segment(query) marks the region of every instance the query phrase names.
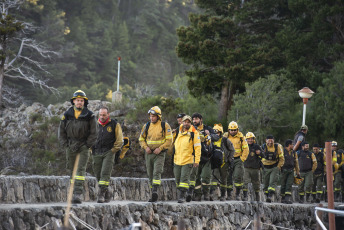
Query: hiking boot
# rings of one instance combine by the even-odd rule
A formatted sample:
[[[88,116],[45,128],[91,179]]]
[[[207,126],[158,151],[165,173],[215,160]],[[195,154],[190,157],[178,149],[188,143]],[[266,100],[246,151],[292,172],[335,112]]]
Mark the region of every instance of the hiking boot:
[[[98,198],[97,203],[104,203],[105,201],[105,194],[107,190],[108,189],[104,187],[100,187],[98,194]]]
[[[209,199],[210,201],[214,201],[215,197],[214,199],[215,193],[215,188],[211,188],[210,191]]]
[[[178,189],[177,192],[178,199],[178,203],[184,203],[185,201],[185,197],[186,191],[183,189]]]
[[[112,197],[112,190],[108,188],[106,191],[105,195],[105,199],[104,203],[109,203],[111,201]]]
[[[224,188],[222,188],[220,189],[221,193],[220,201],[225,201],[226,199],[226,189]]]
[[[236,190],[236,200],[239,201],[240,201],[240,191],[241,189],[237,187]]]
[[[268,193],[267,197],[266,202],[271,203],[273,199],[273,193],[274,195],[273,191],[269,190]]]
[[[243,191],[243,199],[241,200],[246,201],[248,200],[248,191]]]
[[[286,197],[285,196],[287,195],[283,195],[281,199],[281,203],[286,203]]]
[[[318,193],[316,195],[315,201],[316,203],[320,203],[321,199],[321,195],[322,194]]]
[[[225,199],[230,200],[232,200],[232,191],[234,190],[228,189],[227,190],[227,198]]]
[[[308,203],[312,203],[311,196],[311,194],[310,193],[306,193],[306,202]]]
[[[209,201],[210,200],[210,196],[209,191],[204,191],[204,195],[203,193],[204,197],[204,201]]]
[[[299,199],[299,203],[303,204],[304,202],[304,195],[300,195]]]
[[[191,201],[193,196],[194,186],[190,186],[186,196],[186,202],[190,202]]]
[[[197,201],[201,201],[201,198],[202,194],[198,192],[194,194],[194,199],[192,200]]]
[[[259,202],[260,202],[260,192],[255,192],[256,201]]]
[[[156,202],[158,199],[158,193],[157,189],[158,191],[158,186],[153,186],[152,190],[152,194],[151,198],[149,202]]]
[[[81,204],[82,203],[81,194],[74,194],[72,199],[72,203],[75,204]]]
[[[292,204],[292,202],[293,204],[292,199],[290,194],[286,194],[288,195],[285,195],[285,204]]]

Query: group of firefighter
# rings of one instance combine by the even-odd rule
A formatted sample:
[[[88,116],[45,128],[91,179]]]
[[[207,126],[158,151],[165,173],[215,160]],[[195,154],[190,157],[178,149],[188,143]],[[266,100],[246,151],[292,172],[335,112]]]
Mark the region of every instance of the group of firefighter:
[[[249,131],[245,136],[239,130],[239,125],[235,121],[229,122],[227,133],[221,124],[216,124],[212,127],[203,124],[203,116],[199,113],[195,113],[191,116],[184,114],[178,114],[177,119],[179,126],[172,130],[167,122],[162,121],[162,114],[159,106],[154,106],[148,112],[150,121],[143,125],[139,140],[140,146],[144,149],[147,172],[151,189],[151,195],[150,202],[156,202],[159,197],[158,189],[161,184],[161,174],[163,173],[166,154],[170,153],[173,157],[173,168],[179,203],[194,201],[211,201],[215,199],[214,192],[220,187],[220,201],[231,200],[235,191],[234,200],[248,201],[248,184],[252,183],[251,201],[260,201],[260,192],[262,183],[267,202],[277,201],[274,197],[276,193],[276,187],[280,182],[281,188],[281,201],[288,204],[292,204],[292,186],[295,179],[299,182],[299,202],[303,204],[305,196],[307,202],[318,202],[326,196],[322,196],[326,170],[325,152],[320,148],[318,144],[314,144],[311,153],[309,145],[305,139],[308,129],[304,124],[296,134],[294,140],[287,140],[284,147],[274,141],[274,137],[270,134],[266,138],[266,142],[260,147],[256,142],[255,135]],[[94,173],[97,179],[99,188],[98,203],[109,202],[112,197],[109,187],[111,174],[114,162],[119,158],[123,158],[129,146],[128,139],[123,138],[121,126],[115,119],[111,119],[109,108],[101,107],[99,111],[99,119],[95,117],[94,113],[87,108],[88,99],[84,91],[78,90],[73,95],[71,100],[72,106],[62,116],[59,129],[59,142],[66,149],[67,167],[71,173],[76,164],[75,177],[70,180],[74,184],[73,203],[81,203],[87,163],[91,154]],[[337,150],[337,143],[332,141],[332,163],[334,175],[335,200],[340,201],[342,192],[342,180],[343,150]],[[241,189],[244,193],[241,199]]]
[[[229,123],[227,133],[221,124],[216,124],[212,127],[203,124],[203,116],[199,113],[195,113],[190,116],[182,113],[177,116],[179,126],[172,130],[168,124],[162,121],[162,114],[159,106],[154,106],[148,112],[151,121],[143,126],[139,139],[140,144],[145,152],[146,166],[152,193],[150,203],[158,200],[158,189],[161,183],[161,173],[163,172],[166,153],[170,152],[173,156],[173,169],[177,191],[178,203],[194,201],[213,201],[215,198],[214,194],[218,186],[220,187],[220,201],[231,200],[235,189],[234,200],[248,201],[249,184],[252,183],[251,201],[261,201],[260,196],[261,184],[263,184],[263,191],[266,197],[266,202],[278,201],[276,194],[276,186],[281,185],[280,195],[282,203],[292,204],[292,187],[294,182],[298,184],[299,198],[299,203],[310,202],[319,202],[325,198],[323,189],[326,172],[326,159],[325,154],[318,144],[313,145],[313,153],[305,137],[309,128],[304,124],[295,135],[294,140],[289,139],[285,141],[284,147],[280,144],[276,143],[272,135],[267,136],[264,144],[260,147],[256,142],[255,133],[249,132],[244,135],[239,130],[238,124],[234,121]],[[340,202],[342,187],[342,164],[343,150],[337,150],[337,142],[332,141],[332,163],[334,175],[335,200]]]

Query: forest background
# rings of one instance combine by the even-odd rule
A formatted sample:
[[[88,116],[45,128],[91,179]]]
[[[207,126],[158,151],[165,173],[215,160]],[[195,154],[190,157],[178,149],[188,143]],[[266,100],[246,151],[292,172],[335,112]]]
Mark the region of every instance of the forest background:
[[[18,20],[36,26],[35,32],[24,35],[49,49],[60,54],[44,59],[37,53],[27,53],[32,59],[44,62],[44,71],[37,69],[35,73],[38,79],[48,79],[47,84],[54,89],[36,87],[32,82],[13,77],[4,77],[3,109],[38,102],[48,105],[69,100],[74,91],[81,88],[90,99],[111,101],[111,94],[116,90],[117,74],[117,57],[121,56],[121,75],[120,90],[123,94],[123,101],[112,107],[125,111],[125,123],[141,126],[148,120],[147,110],[154,105],[161,106],[164,120],[176,127],[175,117],[179,113],[202,112],[206,124],[222,123],[225,129],[231,120],[237,121],[243,134],[250,131],[255,133],[260,145],[267,134],[273,134],[282,145],[287,138],[292,138],[301,125],[302,117],[302,100],[296,92],[305,86],[311,88],[315,93],[308,103],[306,123],[309,127],[308,142],[322,144],[328,140],[337,140],[340,148],[344,137],[343,126],[344,106],[344,3],[339,0],[256,0],[252,1],[226,0],[88,0],[26,0],[17,8],[10,9],[8,13]],[[15,55],[21,46],[15,40],[24,34],[19,30],[12,34],[13,41],[10,52],[2,53],[2,60]],[[6,21],[1,20],[1,35],[8,33],[4,26]]]

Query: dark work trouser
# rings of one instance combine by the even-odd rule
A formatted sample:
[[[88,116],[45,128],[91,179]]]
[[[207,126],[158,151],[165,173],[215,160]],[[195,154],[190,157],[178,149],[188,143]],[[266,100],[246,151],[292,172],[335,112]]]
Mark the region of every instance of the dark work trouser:
[[[71,176],[73,171],[75,161],[78,154],[80,154],[79,162],[78,167],[76,172],[74,189],[74,193],[77,194],[82,194],[84,189],[83,187],[85,179],[86,171],[87,164],[89,159],[89,149],[84,145],[77,150],[78,151],[73,151],[69,148],[67,148],[66,161],[67,159],[67,169],[70,170]]]

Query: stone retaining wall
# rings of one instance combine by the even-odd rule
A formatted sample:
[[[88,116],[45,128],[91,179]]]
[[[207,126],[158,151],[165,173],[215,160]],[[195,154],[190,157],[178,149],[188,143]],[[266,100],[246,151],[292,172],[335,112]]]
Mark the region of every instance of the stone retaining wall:
[[[114,201],[108,204],[86,203],[72,207],[72,211],[79,218],[95,228],[104,230],[111,229],[123,229],[133,223],[141,222],[145,229],[177,229],[177,224],[182,222],[187,229],[244,229],[252,219],[258,208],[257,204],[252,205],[250,202],[193,202],[186,204],[180,204],[172,202],[159,202],[154,204],[146,202],[136,202]],[[0,207],[0,230],[33,229],[38,229],[43,226],[47,229],[57,229],[57,223],[62,223],[64,211],[65,207],[53,204],[50,206],[41,206],[24,205],[6,210]],[[260,208],[260,218],[263,223],[263,229],[276,229],[272,225],[284,227],[292,229],[315,229],[314,206],[308,205],[263,204]],[[77,229],[86,229],[78,222],[72,219]],[[247,229],[252,229],[251,226]]]

